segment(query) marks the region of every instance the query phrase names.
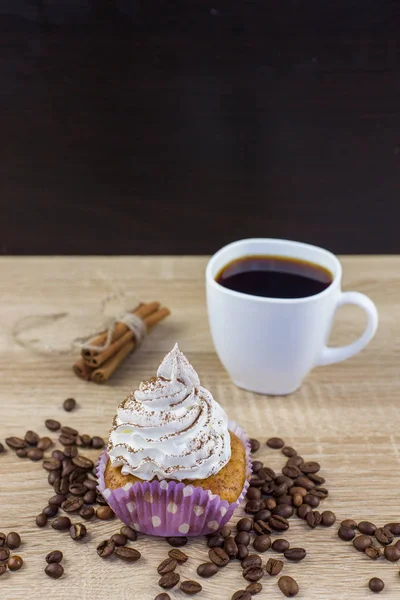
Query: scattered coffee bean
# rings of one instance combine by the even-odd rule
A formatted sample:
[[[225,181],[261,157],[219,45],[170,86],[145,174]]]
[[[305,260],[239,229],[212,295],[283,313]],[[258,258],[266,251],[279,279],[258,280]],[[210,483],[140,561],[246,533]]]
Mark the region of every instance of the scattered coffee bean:
[[[225,552],[228,554],[229,558],[236,558],[238,552],[238,548],[236,543],[233,537],[229,537],[225,539],[224,548]]]
[[[90,436],[86,434],[81,434],[83,435],[78,435],[76,438],[76,445],[79,447],[87,447],[91,446],[91,441],[92,441]]]
[[[176,560],[170,557],[161,562],[157,569],[157,572],[161,575],[165,575],[165,574],[175,570],[178,564]]]
[[[285,518],[278,515],[273,515],[268,519],[268,523],[272,529],[280,531],[285,531],[290,528],[289,527],[289,523],[288,522]]]
[[[285,495],[287,495],[287,492],[288,488],[292,486],[292,483],[289,483],[285,482],[276,486],[272,493],[273,493],[275,497],[279,497]]]
[[[333,526],[336,521],[336,515],[331,511],[323,511],[321,515],[321,525],[326,526],[324,527],[329,527]]]
[[[384,526],[385,529],[389,529],[394,536],[400,536],[400,523],[389,523]]]
[[[70,513],[74,513],[79,511],[82,507],[84,503],[82,498],[80,497],[71,497],[67,499],[62,503],[61,507],[65,512]],[[97,513],[100,509],[100,507],[97,511]]]
[[[39,440],[39,436],[36,432],[32,431],[27,431],[24,438],[25,442],[30,446],[36,446]]]
[[[62,445],[68,447],[66,446],[74,445],[76,442],[76,436],[71,435],[63,433],[61,433],[61,434],[58,439],[58,440]],[[65,454],[65,449],[64,452]]]
[[[391,531],[387,528],[381,527],[383,528],[377,528],[375,531],[375,537],[382,545],[386,545],[391,544],[394,538],[394,536]]]
[[[0,564],[0,576],[7,572],[7,565],[5,562],[4,564]]]
[[[26,458],[27,456],[27,449],[25,448],[20,449],[16,450],[16,453],[17,457],[22,458]]]
[[[298,517],[302,519],[305,519],[308,513],[311,512],[312,512],[312,508],[309,505],[303,504],[302,505],[298,507],[297,512]]]
[[[296,456],[297,454],[296,450],[291,447],[287,446],[286,446],[281,449],[283,455],[289,458]]]
[[[320,469],[321,468],[319,464],[319,463],[311,461],[310,462],[306,462],[301,465],[301,471],[305,474],[313,474],[317,473]]]
[[[63,575],[64,571],[64,570],[61,564],[57,563],[51,563],[47,565],[45,569],[45,573],[50,577],[54,579],[58,579],[59,578]]]
[[[281,553],[285,552],[290,547],[290,543],[285,539],[283,539],[277,538],[272,544],[272,550],[276,552]]]
[[[378,559],[382,554],[381,553],[381,549],[373,546],[370,546],[365,549],[365,554],[370,558],[374,560]]]
[[[70,458],[74,458],[78,453],[78,449],[73,445],[68,445],[64,448],[64,452],[65,457]]]
[[[102,558],[107,558],[113,554],[115,549],[115,543],[111,540],[104,540],[104,541],[100,543],[97,547],[97,554]]]
[[[4,546],[0,548],[0,563],[8,561],[10,554],[8,547]]]
[[[51,431],[57,431],[60,429],[61,425],[57,420],[52,419],[49,419],[45,420],[45,427]]]
[[[61,551],[57,550],[49,553],[46,557],[46,561],[48,564],[55,563],[59,563],[61,562],[63,558],[63,554]]]
[[[56,530],[66,530],[70,528],[71,524],[69,517],[63,516],[55,518],[51,524],[51,527]]]
[[[223,547],[225,541],[223,537],[220,533],[219,533],[211,535],[208,539],[207,544],[209,548],[222,547]]]
[[[260,499],[262,494],[260,489],[256,487],[249,487],[249,488],[246,495],[247,499],[251,500],[254,499],[258,500]]]
[[[186,563],[189,557],[185,553],[178,549],[173,549],[168,552],[169,557],[174,559],[179,563],[181,564]],[[126,528],[121,528],[121,532]]]
[[[23,560],[20,556],[14,555],[9,558],[7,565],[9,570],[11,571],[15,571],[19,570],[22,566],[23,564]]]
[[[169,594],[165,593],[161,593],[157,595],[154,600],[170,600],[170,598]]]
[[[384,555],[387,560],[391,562],[395,562],[400,559],[400,549],[395,545],[389,545],[384,548]]]
[[[328,497],[329,493],[329,491],[325,488],[321,487],[317,487],[311,490],[310,490],[309,494],[316,497],[320,500],[326,499]]]
[[[82,483],[72,483],[69,487],[69,491],[72,495],[79,496],[85,496],[87,490],[84,484]],[[89,503],[89,504],[94,502],[86,502],[84,498],[84,502]],[[89,491],[89,493],[93,494],[93,491]]]
[[[71,526],[69,531],[70,533],[70,537],[74,540],[78,541],[83,539],[86,535],[87,534],[87,530],[85,525],[81,523],[77,523],[72,525]]]
[[[5,533],[1,532],[0,533],[0,548],[6,546],[6,537],[7,537]]]
[[[12,550],[19,548],[21,544],[21,538],[19,534],[15,532],[9,532],[6,538],[6,545],[7,545],[9,549],[14,549]]]
[[[48,518],[44,513],[40,513],[42,514],[37,515],[35,522],[36,522],[37,527],[42,527],[46,526],[48,519]]]
[[[258,535],[270,534],[272,532],[268,523],[261,520],[257,521],[253,523],[253,528],[254,532]]]
[[[245,512],[249,514],[255,514],[260,510],[261,504],[260,500],[256,499],[250,499],[252,500],[248,500],[245,506]]]
[[[306,517],[306,521],[309,526],[309,527],[314,528],[321,524],[321,520],[322,520],[321,514],[317,511],[311,511],[307,513]]]
[[[294,512],[294,508],[288,504],[279,504],[274,510],[273,508],[272,514],[276,516],[277,515],[281,516],[287,519],[291,518],[293,516]]]
[[[307,495],[303,497],[303,503],[306,504],[307,504],[313,508],[317,508],[319,506],[320,502],[319,498],[308,493]]]
[[[241,531],[250,532],[252,529],[253,524],[251,519],[247,517],[244,517],[237,522],[237,531]]]
[[[258,552],[265,552],[270,548],[271,544],[271,539],[269,535],[264,534],[256,537],[253,543],[253,545],[254,549]]]
[[[141,554],[139,551],[134,548],[126,546],[120,546],[115,548],[114,553],[117,557],[127,562],[135,562],[141,558]]]
[[[271,558],[267,561],[266,568],[266,572],[271,576],[275,576],[279,574],[282,571],[283,567],[283,561],[282,561],[278,559]]]
[[[366,521],[361,521],[358,525],[358,529],[361,534],[369,535],[370,536],[374,535],[375,532],[377,528],[373,523]]]
[[[299,591],[298,583],[292,578],[288,576],[283,576],[278,580],[278,585],[282,593],[287,597],[293,597],[297,595]]]
[[[181,547],[186,545],[187,543],[187,537],[183,536],[177,537],[178,536],[174,536],[170,537],[167,537],[166,540],[168,544],[174,547]]]
[[[300,468],[294,465],[288,465],[290,466],[286,466],[282,469],[282,473],[286,476],[290,478],[294,479],[300,476],[301,472]]]
[[[352,529],[357,529],[357,522],[352,519],[346,519],[341,522],[341,527],[343,527],[347,529],[349,528]]]
[[[262,560],[260,556],[255,554],[250,554],[243,560],[241,564],[242,568],[246,568],[250,566],[261,566],[262,564]]]
[[[266,443],[268,447],[272,448],[273,449],[280,449],[284,447],[285,445],[284,441],[280,438],[278,437],[275,437],[268,439]]]
[[[295,465],[300,467],[305,462],[303,457],[302,457],[299,455],[295,455],[287,459],[286,465]]]
[[[199,565],[197,569],[197,574],[202,577],[204,578],[208,578],[213,576],[218,572],[218,568],[217,565],[212,562],[207,562]]]
[[[15,436],[10,437],[6,438],[6,443],[11,449],[15,450],[22,449],[26,447],[26,443],[25,440]]]
[[[89,470],[93,469],[94,465],[93,461],[88,458],[78,454],[78,455],[72,458],[72,463],[77,467],[83,470]]]
[[[294,494],[293,497],[293,506],[297,508],[301,506],[303,503],[303,496],[300,494]]]
[[[27,457],[31,460],[35,462],[39,461],[43,459],[43,451],[38,448],[31,448],[27,450]]]
[[[187,581],[183,581],[180,585],[180,590],[185,593],[189,595],[193,595],[198,593],[202,591],[202,587],[200,583],[196,581],[190,580],[185,580]]]
[[[242,574],[244,578],[248,581],[252,582],[256,582],[260,580],[264,575],[264,570],[261,566],[257,566],[251,565],[244,569]]]
[[[83,506],[80,510],[79,512],[79,516],[84,519],[87,520],[88,520],[92,519],[95,513],[95,511],[93,507],[91,506]]]
[[[267,522],[267,521],[271,515],[272,514],[270,510],[266,509],[261,509],[253,516],[254,521],[262,521]]]
[[[231,528],[227,525],[225,525],[220,531],[219,533],[225,538],[228,538],[231,534]]]
[[[223,548],[216,547],[215,548],[211,548],[208,553],[208,555],[211,561],[219,567],[223,567],[227,565],[229,563],[230,559],[228,555]]]
[[[114,542],[116,546],[123,546],[127,544],[128,540],[127,536],[121,533],[115,533],[117,534],[113,534],[110,539]]]
[[[105,445],[104,439],[98,436],[94,436],[91,440],[91,447],[95,449],[100,449],[104,447]]]
[[[263,464],[261,461],[257,460],[256,460],[252,462],[252,469],[253,473],[255,473],[261,469],[263,468]]]
[[[231,600],[251,600],[251,593],[246,590],[238,590],[232,595]]]
[[[369,584],[368,582],[369,588],[372,592],[377,593],[381,592],[384,588],[384,582],[380,579],[376,577],[370,579]]]
[[[265,507],[265,508],[271,511],[272,510],[276,507],[277,504],[275,499],[273,498],[268,498],[264,501]]]
[[[250,445],[251,453],[253,453],[259,450],[260,446],[260,442],[257,440],[253,438],[252,437],[249,441]]]
[[[55,494],[55,495],[50,498],[49,497],[48,503],[49,501],[49,505],[53,505],[59,507],[60,507],[62,503],[66,500],[66,496],[62,494]]]
[[[96,513],[97,518],[101,520],[109,520],[114,518],[115,514],[113,510],[108,506],[101,506],[97,508]],[[80,500],[82,499],[78,498],[76,498]]]
[[[361,552],[364,552],[366,548],[372,545],[372,540],[370,536],[362,534],[354,538],[353,543],[355,549]]]
[[[306,550],[303,548],[288,548],[284,553],[285,558],[288,560],[297,562],[303,560],[306,556]]]
[[[309,478],[304,476],[301,476],[295,479],[294,485],[297,487],[301,487],[309,491],[315,487],[315,485]]]
[[[250,542],[250,535],[249,533],[244,531],[241,531],[237,533],[234,539],[235,539],[236,544],[240,545],[241,544],[248,546]]]
[[[249,553],[248,546],[247,546],[243,544],[238,544],[238,548],[237,559],[241,561],[247,557]]]
[[[45,437],[40,438],[37,445],[37,448],[45,452],[46,451],[51,447],[53,443],[51,439],[49,437],[45,436]]]
[[[58,507],[55,505],[49,505],[45,507],[42,512],[49,518],[51,518],[58,514]]]
[[[262,584],[258,583],[260,582],[250,583],[246,588],[246,591],[252,595],[252,596],[257,594],[261,592],[263,588],[262,589]]]
[[[175,572],[170,572],[172,573],[166,573],[168,574],[162,576],[158,582],[159,586],[165,589],[170,589],[176,586],[180,579],[180,575],[179,574]]]
[[[51,471],[55,471],[60,469],[62,465],[61,461],[59,459],[55,458],[52,458],[44,460],[42,465],[44,469],[50,472]]]
[[[356,534],[354,529],[352,528],[341,525],[341,526],[338,531],[338,535],[342,540],[346,541],[350,541],[354,539]]]
[[[70,412],[76,408],[76,400],[73,398],[67,398],[63,403],[63,407],[65,411]]]
[[[286,505],[292,506],[293,504],[293,497],[289,494],[287,493],[282,496],[278,497],[276,500],[277,505],[288,504]]]

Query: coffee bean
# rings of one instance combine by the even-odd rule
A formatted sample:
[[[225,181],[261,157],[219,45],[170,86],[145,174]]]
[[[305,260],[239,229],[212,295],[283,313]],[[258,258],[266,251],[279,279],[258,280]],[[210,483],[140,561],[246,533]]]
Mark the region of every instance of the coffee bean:
[[[211,561],[219,567],[223,567],[227,565],[228,564],[230,560],[229,556],[225,551],[224,549],[217,547],[215,548],[211,548],[208,553],[208,555]]]
[[[277,505],[285,504],[291,506],[293,505],[293,497],[290,495],[286,493],[286,494],[277,498],[276,501]]]
[[[321,514],[317,511],[312,511],[306,514],[306,521],[309,526],[309,527],[314,528],[321,524],[322,519]]]
[[[284,553],[290,547],[290,543],[285,539],[276,539],[272,544],[272,549],[276,552],[280,553]]]
[[[170,572],[175,570],[178,564],[176,560],[170,557],[161,562],[157,569],[157,572],[161,575],[163,575]]]
[[[18,437],[14,436],[6,438],[6,443],[10,448],[14,450],[23,449],[26,447],[26,442],[22,439]]]
[[[45,569],[45,573],[50,577],[54,579],[58,579],[59,578],[63,575],[64,571],[64,570],[61,564],[57,563],[51,563],[47,565]]]
[[[117,557],[127,562],[135,562],[141,558],[141,554],[139,551],[134,548],[126,546],[120,546],[115,548],[114,553]]]
[[[172,573],[166,573],[168,574],[162,576],[158,582],[159,586],[165,589],[170,589],[176,586],[180,579],[180,575],[179,574],[175,572],[170,572]]]
[[[384,582],[380,579],[375,577],[371,579],[370,578],[369,584],[368,582],[369,588],[372,592],[377,593],[381,592],[384,588]]]
[[[310,490],[309,494],[312,496],[316,496],[320,500],[328,498],[329,492],[326,488],[321,487],[317,487],[311,490]]]
[[[19,556],[15,555],[10,557],[7,564],[10,571],[15,571],[19,570],[22,567],[23,563],[23,559]]]
[[[227,525],[225,525],[220,531],[219,533],[225,538],[228,538],[231,534],[231,528]]]
[[[294,479],[300,476],[301,472],[300,468],[294,465],[288,465],[290,466],[286,466],[282,469],[282,473],[286,476],[290,478]]]
[[[293,506],[297,508],[301,506],[303,503],[303,496],[300,494],[296,494],[292,496],[293,500]]]
[[[249,584],[246,588],[246,591],[252,595],[255,595],[261,592],[262,590],[263,589],[261,584],[257,582]]]
[[[24,437],[25,442],[30,446],[36,446],[39,440],[39,436],[36,432],[32,431],[27,431]]]
[[[273,515],[278,515],[287,519],[291,518],[293,516],[294,512],[294,508],[288,504],[279,504],[272,512]]]
[[[300,486],[292,486],[288,491],[288,493],[292,496],[299,495],[303,497],[307,495],[308,492],[309,491],[304,488]]]
[[[76,469],[71,473],[70,474],[68,479],[70,484],[76,483],[77,484],[83,484],[83,480],[84,482],[86,478],[86,472],[78,468],[74,468]],[[96,498],[97,500],[97,496],[96,494]]]
[[[294,487],[300,487],[304,489],[308,492],[315,487],[315,484],[308,478],[304,476],[303,476],[296,478],[294,482]]]
[[[187,581],[183,581],[180,585],[180,590],[185,593],[189,595],[193,595],[198,593],[202,591],[202,587],[200,583],[196,581],[190,580],[185,580]]]
[[[316,485],[320,486],[325,484],[326,482],[325,478],[315,473],[308,473],[308,478]]]
[[[271,558],[267,561],[266,568],[266,572],[271,576],[275,576],[279,574],[282,571],[283,567],[283,561],[282,561],[278,559]]]
[[[5,533],[1,532],[0,533],[0,548],[6,546],[6,537],[7,537]]]
[[[50,471],[48,474],[48,484],[54,486],[55,483],[60,480],[60,471]]]
[[[84,503],[82,498],[80,497],[71,497],[67,499],[62,503],[61,507],[65,512],[70,513],[74,513],[79,511],[82,507]]]
[[[385,529],[389,529],[394,536],[400,536],[400,523],[389,523],[384,526]]]
[[[265,508],[271,511],[272,510],[276,507],[277,503],[275,499],[273,498],[267,498],[264,502]]]
[[[97,554],[102,558],[107,558],[113,554],[115,549],[115,542],[111,540],[104,540],[104,541],[100,543],[97,547]]]
[[[171,537],[166,537],[166,540],[168,544],[174,547],[181,547],[186,545],[187,543],[187,537],[185,536],[179,536],[181,537],[173,536],[169,536]]]
[[[319,498],[310,494],[307,494],[307,495],[303,497],[303,503],[306,504],[307,504],[313,508],[317,508],[319,506],[320,502]]]
[[[51,524],[51,527],[56,530],[65,530],[70,528],[71,524],[69,517],[63,516],[55,518]]]
[[[207,546],[210,548],[221,547],[224,545],[224,541],[225,541],[223,537],[220,533],[218,533],[211,536],[210,536],[207,542]]]
[[[400,549],[395,545],[389,545],[384,548],[384,555],[387,560],[391,562],[395,562],[400,559]]]
[[[297,512],[298,517],[302,519],[305,519],[308,513],[311,512],[312,512],[312,508],[309,505],[303,504],[302,505],[298,507]]]
[[[76,436],[70,435],[63,433],[59,436],[58,440],[62,445],[68,447],[66,446],[74,445],[76,442]],[[65,449],[64,452],[65,454]]]
[[[357,527],[357,522],[352,519],[346,519],[341,522],[341,526],[347,529],[347,528],[356,529]]]
[[[287,459],[286,465],[294,465],[300,467],[304,464],[304,458],[299,455],[295,455]]]
[[[273,449],[280,449],[284,447],[285,445],[284,441],[280,438],[278,437],[274,437],[269,439],[268,439],[266,443],[267,446]]]
[[[283,576],[278,580],[278,585],[282,593],[287,597],[293,597],[297,595],[299,591],[298,583],[292,578],[288,576]]]
[[[246,568],[250,566],[256,566],[258,567],[262,565],[262,560],[260,556],[255,554],[250,554],[243,560],[241,564],[242,568]]]
[[[273,489],[273,494],[275,497],[279,497],[287,494],[287,492],[289,485],[288,483],[283,483],[275,487],[274,491]],[[290,488],[291,486],[293,484],[290,484]]]
[[[57,431],[60,429],[61,425],[57,420],[52,419],[49,419],[45,420],[45,427],[51,431]]]
[[[249,439],[251,453],[253,453],[259,450],[260,446],[260,442],[256,439],[253,438]]]
[[[51,439],[49,437],[45,436],[45,437],[40,438],[37,444],[37,448],[45,452],[46,451],[51,447],[53,443]]]
[[[64,502],[66,500],[66,496],[62,494],[57,494],[48,499],[49,505],[52,505],[60,507],[63,501]]]
[[[79,516],[84,519],[87,520],[88,520],[92,519],[95,513],[95,511],[93,507],[91,506],[83,506],[80,510],[79,512]]]
[[[261,461],[257,460],[256,460],[252,462],[252,472],[255,473],[259,470],[263,468],[263,464]]]
[[[372,545],[372,540],[370,536],[366,535],[359,535],[353,540],[353,544],[356,550],[361,551],[359,552],[364,552],[366,548]]]
[[[375,535],[374,534],[377,528],[373,523],[366,521],[362,521],[357,525],[358,529],[361,534],[371,535]]]
[[[245,506],[245,512],[249,514],[253,514],[257,513],[260,509],[261,505],[260,501],[256,499],[252,499],[247,502]]]
[[[231,559],[236,557],[238,552],[238,548],[236,543],[233,537],[229,537],[225,539],[224,548],[225,551]]]
[[[65,458],[62,462],[62,469],[61,476],[64,477],[68,477],[78,468],[74,465],[73,465],[71,459]]]
[[[262,478],[267,482],[271,482],[276,478],[276,474],[274,470],[268,467],[264,467],[258,471],[258,475]]]
[[[63,403],[63,407],[65,411],[70,412],[76,408],[76,400],[73,398],[67,398]]]
[[[260,509],[254,516],[254,521],[262,521],[267,522],[268,519],[271,515],[272,514],[270,510],[264,509]]]
[[[169,594],[165,593],[161,593],[157,595],[154,600],[170,600],[170,598]]]
[[[232,595],[231,600],[251,600],[251,593],[245,590],[238,590]]]
[[[374,560],[378,559],[382,554],[381,553],[381,549],[376,547],[370,546],[366,548],[364,552],[370,558]]]
[[[288,522],[285,518],[278,515],[273,515],[268,519],[268,523],[272,529],[280,531],[285,531],[290,528],[289,527],[289,523]]]
[[[5,546],[4,546],[0,548],[0,563],[8,561],[10,554],[10,550]]]
[[[238,551],[237,556],[236,558],[241,561],[247,557],[249,553],[248,546],[247,546],[243,544],[238,544]]]
[[[110,539],[114,542],[116,546],[123,546],[127,544],[128,540],[127,536],[121,533],[115,533],[117,534],[113,534]]]
[[[69,487],[69,491],[72,495],[77,496],[83,496],[87,493],[87,489],[83,483],[72,483]],[[84,502],[91,504],[89,503],[91,502],[86,502],[84,498]]]
[[[250,535],[249,533],[244,531],[241,531],[237,533],[234,539],[235,539],[236,544],[242,544],[247,546],[250,542]]]
[[[321,468],[319,464],[319,463],[311,461],[310,462],[306,462],[301,465],[301,471],[305,474],[313,474],[317,473],[320,469]]]
[[[261,491],[259,488],[253,487],[249,487],[246,496],[249,500],[255,499],[259,500],[261,497]]]
[[[272,483],[266,483],[261,489],[263,495],[269,496],[271,495],[275,492],[276,486],[274,482],[270,482]]]
[[[101,520],[109,520],[114,518],[115,514],[113,510],[107,505],[108,506],[101,506],[97,508],[96,513],[97,518]]]
[[[64,453],[65,457],[69,458],[73,458],[78,455],[78,449],[73,445],[67,445],[64,449]]]
[[[35,522],[36,522],[37,527],[43,527],[47,524],[48,518],[44,513],[40,513],[42,514],[37,515]]]
[[[105,442],[104,439],[98,436],[93,436],[92,440],[91,441],[91,447],[95,449],[100,449],[104,447],[105,446]]]
[[[7,564],[3,563],[5,564],[0,564],[0,576],[7,572]]]
[[[64,477],[62,479],[56,480],[53,487],[55,492],[58,494],[58,493],[66,495],[68,493],[69,489],[69,482],[68,478]]]
[[[256,582],[260,580],[264,575],[264,570],[261,566],[257,566],[251,565],[244,569],[242,574],[244,578],[248,581],[252,582]]]
[[[6,541],[6,545],[7,545],[9,549],[14,549],[12,550],[19,548],[21,544],[21,539],[20,535],[16,532],[9,532],[7,536]]]
[[[189,557],[185,553],[178,549],[171,549],[168,553],[169,557],[174,559],[179,563],[181,564],[186,563]],[[120,529],[122,533],[122,530],[126,528],[124,527]]]
[[[132,541],[136,541],[137,539],[137,532],[129,526],[123,525],[120,530],[120,534],[126,537],[128,540]],[[92,507],[87,507],[90,508]]]
[[[269,535],[264,534],[259,536],[254,539],[253,545],[254,549],[258,552],[265,552],[270,548],[271,544],[271,539]]]
[[[390,530],[390,529],[386,528],[382,527],[384,528],[377,528],[375,531],[375,537],[382,545],[386,545],[391,544],[394,538],[394,536]]]
[[[58,514],[58,507],[55,505],[49,505],[45,507],[42,512],[49,518],[51,518]]]
[[[321,525],[325,526],[326,527],[331,527],[336,521],[336,515],[331,511],[323,511],[321,515]]]
[[[59,459],[55,458],[51,458],[43,461],[42,465],[44,469],[50,472],[51,471],[56,471],[60,469],[61,467],[61,462]]]
[[[97,485],[97,481],[96,481],[92,479],[85,479],[83,483],[87,489],[87,490],[92,491],[96,491]]]
[[[296,456],[297,454],[296,450],[291,447],[287,446],[286,446],[281,449],[283,455],[290,458]]]
[[[92,443],[92,438],[87,434],[81,434],[83,435],[78,435],[76,438],[76,445],[79,447],[90,447]]]
[[[72,525],[71,526],[69,531],[70,533],[70,537],[74,540],[78,541],[83,539],[86,535],[87,534],[87,530],[85,525],[81,523],[77,523]]]
[[[271,530],[267,522],[265,522],[261,520],[260,520],[253,523],[253,529],[256,534],[260,536],[260,535],[269,534],[271,533]]]
[[[354,539],[356,534],[355,535],[355,530],[352,528],[341,525],[341,526],[338,531],[338,535],[342,540],[346,541],[350,541]]]
[[[297,562],[303,560],[306,556],[306,550],[303,548],[288,548],[284,553],[285,558],[288,560]]]
[[[63,558],[63,554],[61,551],[57,550],[49,553],[46,557],[46,561],[48,564],[55,563],[59,563],[61,562]]]
[[[218,568],[217,565],[211,562],[207,562],[199,565],[197,569],[197,574],[202,577],[204,578],[208,578],[213,576],[218,572]]]
[[[93,461],[88,458],[81,455],[76,456],[72,458],[72,463],[77,467],[83,470],[87,471],[93,469],[94,465]]]

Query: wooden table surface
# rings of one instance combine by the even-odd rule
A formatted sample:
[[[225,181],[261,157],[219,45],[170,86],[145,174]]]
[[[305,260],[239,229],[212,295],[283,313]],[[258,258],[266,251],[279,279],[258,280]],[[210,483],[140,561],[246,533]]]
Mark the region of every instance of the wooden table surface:
[[[118,403],[145,378],[154,374],[162,357],[177,340],[199,373],[202,382],[233,418],[244,426],[250,436],[265,440],[271,436],[281,436],[309,460],[319,460],[331,494],[322,507],[335,511],[339,520],[349,517],[369,520],[381,524],[400,519],[399,495],[400,416],[399,407],[400,257],[344,257],[344,289],[365,292],[377,303],[381,321],[376,337],[364,352],[343,364],[314,370],[297,393],[287,398],[264,397],[236,389],[216,357],[208,330],[203,283],[206,257],[63,258],[1,258],[0,355],[2,382],[0,393],[0,441],[10,435],[23,435],[29,428],[46,435],[44,420],[50,416],[89,434],[106,436]],[[51,491],[41,464],[20,460],[11,449],[0,456],[0,531],[17,530],[24,540],[18,553],[25,559],[23,569],[0,578],[0,597],[8,600],[49,598],[119,599],[152,600],[159,592],[156,568],[170,548],[164,540],[142,537],[134,544],[142,553],[142,559],[133,565],[101,560],[95,552],[99,542],[119,530],[119,522],[88,522],[89,537],[81,543],[72,541],[67,533],[35,527],[34,518],[44,507]],[[60,322],[57,339],[67,344],[75,333],[74,325],[97,311],[99,302],[107,293],[107,280],[146,299],[159,299],[172,309],[172,317],[153,331],[138,353],[127,360],[109,384],[103,387],[81,381],[72,374],[70,355],[41,356],[28,352],[13,342],[11,335],[13,323],[28,315],[68,312],[71,316]],[[300,587],[299,598],[314,600],[340,598],[365,599],[371,596],[366,584],[372,576],[382,577],[387,587],[380,597],[394,600],[400,597],[399,565],[366,558],[337,537],[337,528],[311,530],[294,517],[287,537],[293,545],[306,547],[308,557],[300,564],[285,564],[284,572],[295,577]],[[240,566],[234,562],[212,579],[202,581],[203,591],[198,598],[229,600],[234,591],[244,587]],[[363,327],[363,314],[349,307],[339,313],[332,342],[341,343],[354,339]],[[196,567],[207,558],[203,539],[194,539],[185,548],[191,559],[180,570],[182,578],[197,578]],[[44,574],[45,554],[54,549],[63,549],[65,576],[53,582]],[[262,445],[257,457],[276,468],[283,466],[283,455]],[[281,598],[276,579],[265,577],[260,598]],[[63,399],[73,395],[80,405],[74,413],[65,413],[61,407]],[[180,591],[171,591],[172,600],[185,597]]]

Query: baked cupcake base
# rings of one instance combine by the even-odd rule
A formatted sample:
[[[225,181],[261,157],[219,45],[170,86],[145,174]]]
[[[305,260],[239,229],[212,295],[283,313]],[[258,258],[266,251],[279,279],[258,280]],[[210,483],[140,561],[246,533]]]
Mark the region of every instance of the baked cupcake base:
[[[116,469],[110,471],[108,454],[105,450],[100,458],[97,471],[99,483],[98,488],[119,518],[126,524],[137,530],[151,535],[166,536],[186,535],[191,536],[207,534],[216,531],[228,522],[239,503],[244,497],[248,487],[251,473],[251,459],[249,442],[245,432],[235,423],[231,421],[228,426],[235,446],[235,461],[223,468],[227,469],[221,478],[221,473],[204,480],[192,481],[186,485],[182,482],[154,480],[150,482],[138,480],[130,481]],[[236,496],[235,501],[229,502],[207,488],[200,487],[207,482],[214,490],[218,489],[229,497]],[[240,479],[243,486],[236,497]],[[241,468],[239,479],[235,470]],[[232,482],[227,478],[234,474]]]

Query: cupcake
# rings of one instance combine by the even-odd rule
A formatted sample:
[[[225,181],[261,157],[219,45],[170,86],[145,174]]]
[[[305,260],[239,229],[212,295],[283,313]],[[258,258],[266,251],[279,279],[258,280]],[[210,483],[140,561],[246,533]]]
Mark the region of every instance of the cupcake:
[[[208,391],[200,385],[199,376],[176,345],[162,361],[155,377],[140,384],[139,389],[129,395],[120,405],[111,430],[108,447],[101,457],[98,468],[99,490],[122,521],[140,531],[155,535],[199,535],[217,530],[227,522],[247,490],[251,469],[249,445],[244,431],[233,422],[229,422],[225,412]]]

